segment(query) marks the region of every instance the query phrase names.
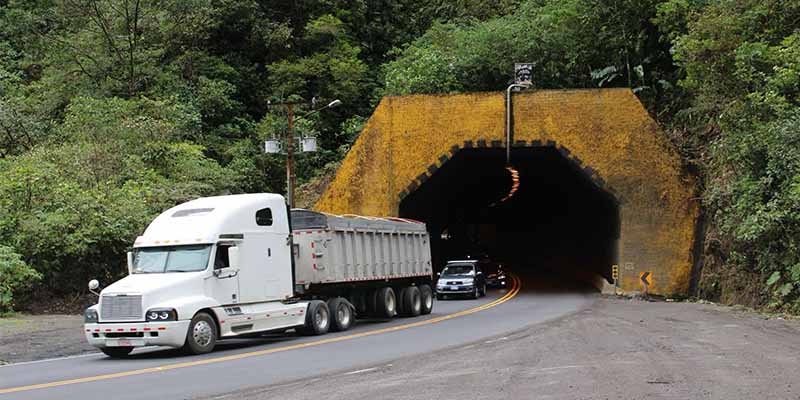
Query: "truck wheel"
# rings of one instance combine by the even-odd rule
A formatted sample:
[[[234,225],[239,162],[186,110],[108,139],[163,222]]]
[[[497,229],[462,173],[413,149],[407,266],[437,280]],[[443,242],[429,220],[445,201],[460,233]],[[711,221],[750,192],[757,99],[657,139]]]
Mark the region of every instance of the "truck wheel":
[[[335,331],[346,331],[352,326],[354,317],[353,310],[346,300],[340,297],[336,297],[328,300],[327,305],[331,313],[330,330]]]
[[[357,291],[353,293],[352,292],[350,302],[355,308],[355,317],[360,317],[362,318],[368,315],[367,298],[367,294],[363,291]]]
[[[433,292],[430,286],[425,284],[419,286],[420,295],[421,303],[421,315],[427,315],[431,313],[433,306]]]
[[[475,286],[473,290],[473,292],[471,296],[474,299],[478,299],[480,296],[480,292],[477,286]]]
[[[112,358],[124,358],[128,356],[132,351],[134,347],[105,347],[100,350],[108,356]]]
[[[482,287],[480,295],[482,296],[480,297],[485,297],[486,295],[486,287],[485,283]]]
[[[185,343],[183,347],[184,352],[197,355],[211,352],[214,348],[217,340],[217,331],[216,324],[211,316],[207,313],[203,312],[198,312],[192,319],[189,326]]]
[[[376,313],[378,317],[387,319],[392,318],[397,314],[397,302],[394,290],[390,287],[383,287],[376,291],[375,301]]]
[[[421,315],[421,297],[419,288],[415,286],[408,287],[405,287],[401,292],[401,301],[403,313],[401,315],[409,317],[415,317]]]
[[[377,310],[378,296],[381,289],[373,289],[375,290],[370,290],[366,292],[365,296],[366,300],[365,302],[366,306],[366,316],[372,318],[370,317],[375,317],[379,314]]]
[[[303,335],[321,335],[328,332],[330,325],[330,312],[326,303],[319,300],[314,300],[309,303],[306,318],[305,325],[296,329],[297,332]]]

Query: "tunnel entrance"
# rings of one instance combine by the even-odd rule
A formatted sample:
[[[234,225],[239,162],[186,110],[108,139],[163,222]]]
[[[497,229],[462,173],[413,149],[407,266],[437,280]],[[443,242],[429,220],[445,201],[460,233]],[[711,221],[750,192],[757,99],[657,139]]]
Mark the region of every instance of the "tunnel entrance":
[[[512,188],[511,173],[505,169],[505,148],[461,149],[418,188],[400,201],[399,216],[425,221],[431,234],[431,247],[435,270],[439,271],[448,260],[486,256],[511,268],[530,275],[542,272],[593,284],[598,287],[603,277],[611,283],[611,265],[617,263],[620,232],[619,202],[612,194],[601,188],[574,163],[565,157],[555,147],[512,148],[512,164],[519,173],[519,187],[512,197],[502,202]]]

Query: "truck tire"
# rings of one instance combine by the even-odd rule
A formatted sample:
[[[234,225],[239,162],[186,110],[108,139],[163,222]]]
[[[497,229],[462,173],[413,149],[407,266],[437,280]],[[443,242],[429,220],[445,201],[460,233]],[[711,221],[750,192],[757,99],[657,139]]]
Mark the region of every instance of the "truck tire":
[[[376,315],[377,317],[387,319],[393,318],[397,313],[397,298],[394,291],[391,287],[383,287],[376,291],[375,301]]]
[[[368,317],[367,294],[365,291],[356,291],[351,294],[350,299],[351,304],[355,307],[355,317],[360,318]]]
[[[373,289],[375,290],[370,290],[366,292],[365,296],[366,312],[366,316],[370,318],[377,317],[378,315],[377,309],[378,297],[380,289]]]
[[[401,287],[397,293],[398,299],[396,310],[398,316],[406,316],[406,310],[403,298],[404,299],[409,288],[410,287]]]
[[[132,351],[134,347],[105,347],[100,350],[108,356],[112,358],[126,358]]]
[[[480,296],[480,292],[477,286],[475,286],[471,295],[472,298],[474,299],[478,299]]]
[[[480,293],[481,297],[485,297],[486,295],[486,285],[485,283],[482,287],[482,288]]]
[[[421,302],[421,315],[427,315],[432,312],[433,304],[433,292],[430,286],[425,284],[419,286],[420,296]]]
[[[305,325],[296,329],[297,332],[302,335],[321,335],[327,333],[330,327],[330,310],[325,302],[318,300],[313,300],[309,303],[306,315]]]
[[[400,301],[402,313],[398,313],[405,317],[415,317],[421,315],[421,297],[419,288],[415,286],[410,286],[402,289],[401,292],[401,301]]]
[[[352,326],[354,318],[353,308],[348,301],[340,297],[336,297],[328,300],[327,305],[331,314],[330,323],[330,331],[346,331]]]
[[[188,329],[185,343],[183,347],[183,351],[188,354],[192,354],[196,355],[208,353],[214,349],[218,336],[216,324],[212,317],[207,313],[203,312],[199,312],[192,318]]]

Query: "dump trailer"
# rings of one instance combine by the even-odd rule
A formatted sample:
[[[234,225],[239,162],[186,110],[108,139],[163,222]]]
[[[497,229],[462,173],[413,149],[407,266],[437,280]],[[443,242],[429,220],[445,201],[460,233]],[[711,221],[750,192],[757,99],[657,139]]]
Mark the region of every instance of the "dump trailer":
[[[84,330],[88,342],[112,357],[125,357],[136,347],[158,345],[183,348],[188,353],[198,354],[211,352],[218,340],[270,332],[294,331],[301,334],[316,335],[349,329],[358,317],[389,319],[396,316],[411,317],[430,313],[433,307],[432,272],[429,236],[423,223],[406,219],[332,215],[302,209],[288,210],[282,196],[274,194],[246,194],[195,199],[172,208],[157,217],[134,243],[128,255],[128,275],[99,292],[99,303],[86,309]],[[90,290],[96,290],[99,284],[92,280]]]

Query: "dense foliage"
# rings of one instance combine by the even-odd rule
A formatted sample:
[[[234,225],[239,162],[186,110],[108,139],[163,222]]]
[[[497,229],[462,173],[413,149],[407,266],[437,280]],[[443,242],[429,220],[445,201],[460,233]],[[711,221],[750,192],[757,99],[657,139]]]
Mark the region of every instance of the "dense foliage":
[[[11,311],[14,304],[14,295],[23,290],[27,289],[41,277],[39,273],[24,262],[19,254],[15,253],[10,247],[0,245],[0,315],[7,312]]]
[[[534,62],[536,87],[542,88],[630,86],[659,120],[685,159],[686,168],[700,177],[709,227],[701,294],[740,302],[739,292],[757,293],[748,302],[797,308],[800,285],[800,111],[797,104],[800,87],[800,4],[786,0],[253,0],[9,0],[0,2],[0,242],[43,275],[43,286],[62,294],[81,290],[88,277],[111,279],[124,272],[122,254],[147,221],[163,208],[200,195],[261,191],[284,192],[283,156],[262,154],[261,141],[286,132],[286,111],[272,103],[289,100],[302,102],[300,113],[337,98],[345,104],[297,122],[299,133],[317,135],[321,151],[299,156],[300,200],[307,205],[328,180],[381,96],[388,94],[433,93],[497,90],[508,84],[513,61]],[[751,278],[755,284],[743,289],[740,281]]]

